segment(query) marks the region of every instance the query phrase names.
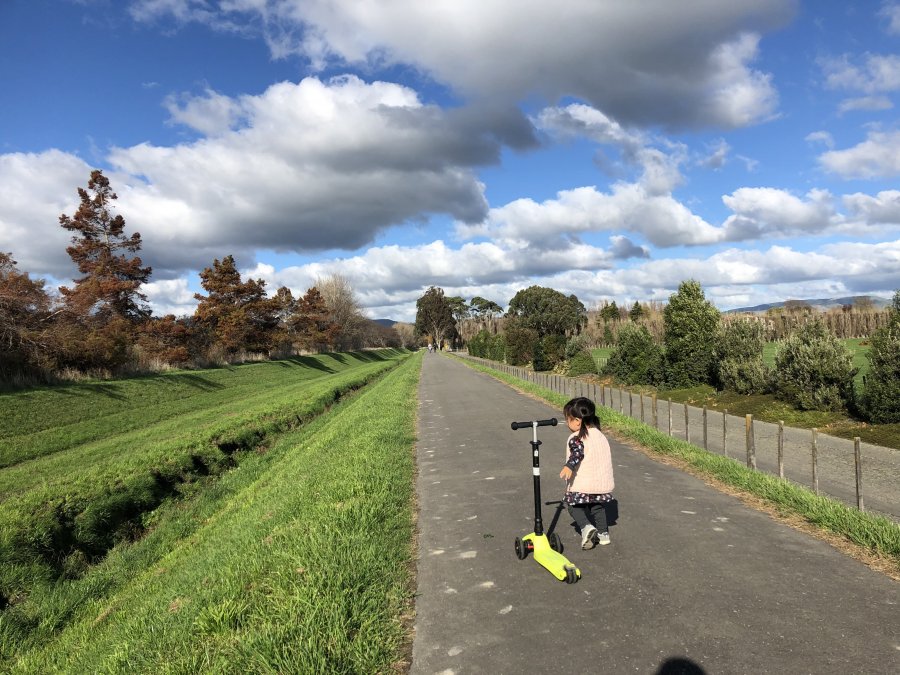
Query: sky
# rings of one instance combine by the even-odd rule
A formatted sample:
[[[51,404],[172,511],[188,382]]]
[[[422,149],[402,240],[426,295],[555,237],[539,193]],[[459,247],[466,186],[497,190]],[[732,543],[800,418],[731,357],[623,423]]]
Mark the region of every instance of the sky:
[[[193,313],[201,270],[232,254],[242,274],[301,295],[318,281],[339,274],[350,283],[366,316],[413,322],[416,302],[431,285],[467,300],[479,295],[505,308],[517,291],[537,284],[577,296],[589,310],[604,302],[666,301],[684,279],[699,280],[708,299],[723,310],[791,299],[871,295],[889,298],[900,282],[900,1],[722,0],[269,0],[0,0],[0,251],[11,252],[20,269],[51,288],[71,283],[78,273],[65,250],[72,236],[58,224],[60,214],[72,215],[92,170],[101,169],[118,196],[114,209],[142,239],[141,257],[154,271],[144,289],[155,315]]]

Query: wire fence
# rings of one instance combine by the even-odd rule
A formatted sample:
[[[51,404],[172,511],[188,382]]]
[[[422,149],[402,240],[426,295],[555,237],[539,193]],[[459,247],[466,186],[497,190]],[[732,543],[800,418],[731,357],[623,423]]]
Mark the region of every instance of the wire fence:
[[[539,372],[463,354],[459,355],[566,396],[585,396],[606,407],[710,452],[731,457],[754,469],[776,475],[863,510],[875,512],[900,522],[900,452],[893,449],[827,435],[815,429],[801,429],[755,420],[751,415],[739,416],[723,411],[700,408],[620,388],[606,386],[547,372]]]

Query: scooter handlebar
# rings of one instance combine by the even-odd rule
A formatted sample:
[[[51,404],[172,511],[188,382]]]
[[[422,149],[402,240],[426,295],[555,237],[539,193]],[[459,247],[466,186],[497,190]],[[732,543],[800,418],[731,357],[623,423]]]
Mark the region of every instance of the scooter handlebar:
[[[516,422],[512,422],[511,426],[512,430],[517,430],[523,428],[538,426],[555,426],[559,423],[556,418],[551,418],[549,419],[533,421]]]

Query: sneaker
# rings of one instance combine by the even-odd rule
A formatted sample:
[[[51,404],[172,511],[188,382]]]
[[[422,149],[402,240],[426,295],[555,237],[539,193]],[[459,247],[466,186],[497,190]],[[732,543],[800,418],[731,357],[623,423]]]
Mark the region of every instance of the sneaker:
[[[582,532],[582,550],[591,550],[597,543],[596,537],[599,533],[593,525],[587,525]]]
[[[603,546],[604,545],[609,545],[611,542],[608,530],[605,532],[599,532],[595,531],[596,544]]]

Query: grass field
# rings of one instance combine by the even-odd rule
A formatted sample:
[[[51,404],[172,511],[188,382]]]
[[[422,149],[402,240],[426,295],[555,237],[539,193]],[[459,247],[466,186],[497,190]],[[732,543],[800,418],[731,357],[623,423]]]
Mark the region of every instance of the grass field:
[[[353,672],[374,672],[399,655],[398,604],[405,602],[410,529],[411,456],[417,361],[403,352],[331,356],[301,362],[276,362],[201,373],[203,384],[188,395],[174,382],[169,400],[156,380],[118,382],[102,393],[87,387],[74,397],[84,404],[82,416],[69,416],[58,432],[90,439],[75,447],[48,452],[30,436],[51,431],[42,414],[21,414],[27,400],[36,409],[58,401],[63,392],[33,391],[16,406],[0,400],[33,424],[24,424],[21,445],[6,431],[3,441],[14,463],[0,471],[4,499],[0,527],[3,609],[0,613],[0,661],[24,672],[181,672],[220,668],[252,653],[234,654],[233,637],[219,641],[220,632],[258,630],[252,658],[271,664],[270,672],[335,671],[328,664],[368,664]],[[106,556],[86,560],[81,542],[68,541],[69,556],[55,561],[41,545],[64,543],[41,536],[40,525],[74,502],[86,505],[70,519],[75,534],[91,523],[91,506],[136,495],[123,487],[149,475],[153,485],[172,458],[158,448],[147,450],[147,427],[159,427],[174,458],[176,489],[128,522],[140,531],[119,532]],[[356,575],[366,578],[358,598],[334,597],[306,620],[262,619],[278,607],[271,590],[280,584],[315,595],[323,587],[353,588]],[[111,414],[111,390],[120,404],[143,416],[143,426],[110,424],[105,438],[99,418]],[[347,552],[323,546],[306,553],[318,527],[323,540],[336,536]],[[350,394],[345,412],[314,417]],[[306,662],[310,640],[322,642],[319,661]],[[400,363],[401,367],[356,395],[351,393]],[[192,473],[198,453],[212,461]],[[299,642],[285,648],[286,630]],[[161,645],[167,640],[180,641],[175,651]],[[208,394],[207,408],[191,398]],[[289,610],[309,614],[311,606],[300,605]],[[216,466],[214,452],[231,459]],[[370,611],[379,602],[386,605],[381,615]],[[384,640],[373,640],[370,629],[384,633]],[[229,405],[222,396],[224,389],[234,392]],[[356,625],[340,627],[354,612]],[[387,528],[386,541],[378,541],[381,528]],[[29,483],[29,465],[39,477]],[[64,566],[74,556],[83,564]],[[290,574],[282,565],[291,557]]]

